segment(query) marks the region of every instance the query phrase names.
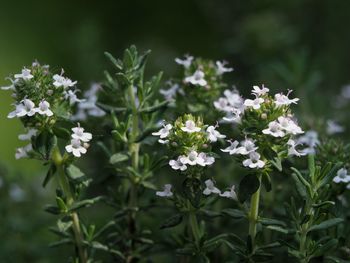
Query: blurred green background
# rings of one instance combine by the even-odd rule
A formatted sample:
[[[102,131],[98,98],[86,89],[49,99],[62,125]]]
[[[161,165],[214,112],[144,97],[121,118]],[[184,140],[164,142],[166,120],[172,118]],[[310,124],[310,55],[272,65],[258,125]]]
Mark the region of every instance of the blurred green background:
[[[235,69],[230,81],[245,93],[255,84],[263,83],[275,91],[290,88],[305,102],[303,112],[307,127],[312,127],[314,120],[320,117],[332,118],[336,117],[346,126],[346,118],[330,110],[334,101],[342,86],[349,83],[350,55],[348,51],[350,44],[350,35],[348,31],[350,12],[350,2],[341,0],[326,1],[296,0],[227,1],[222,0],[132,1],[42,1],[16,1],[2,0],[0,6],[0,86],[10,84],[4,79],[11,73],[16,73],[36,59],[57,69],[64,68],[68,76],[78,81],[78,86],[82,91],[93,82],[103,78],[103,71],[108,65],[102,52],[108,51],[116,56],[120,55],[123,49],[131,44],[136,44],[140,50],[151,49],[153,52],[149,63],[150,71],[165,70],[165,79],[176,73],[178,68],[173,59],[186,53],[213,59],[227,60]],[[20,228],[22,222],[10,222],[4,219],[5,228],[0,235],[4,235],[17,244],[33,239],[33,248],[26,246],[9,247],[3,246],[0,250],[0,262],[47,262],[39,260],[45,257],[36,250],[43,248],[51,237],[46,230],[52,218],[44,216],[41,207],[50,198],[45,190],[39,189],[44,169],[31,161],[22,160],[16,161],[14,157],[15,148],[22,145],[16,136],[22,131],[18,120],[10,120],[5,117],[11,109],[11,99],[6,91],[0,93],[0,161],[4,167],[1,176],[8,182],[6,191],[16,193],[15,185],[26,190],[26,194],[31,196],[31,203],[35,203],[38,212],[32,220],[41,219],[26,230]],[[28,212],[24,209],[18,209],[20,214],[13,215],[13,209],[2,207],[5,218],[19,218]],[[35,240],[32,234],[36,231],[45,233]],[[12,199],[14,205],[21,205],[21,200]],[[2,198],[6,198],[3,186],[0,190]],[[20,255],[12,255],[17,250]]]

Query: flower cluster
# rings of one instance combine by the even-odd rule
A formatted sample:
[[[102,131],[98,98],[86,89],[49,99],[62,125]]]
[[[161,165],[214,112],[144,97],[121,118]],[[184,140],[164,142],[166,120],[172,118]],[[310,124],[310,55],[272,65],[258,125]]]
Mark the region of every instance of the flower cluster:
[[[161,89],[160,92],[167,100],[175,100],[177,108],[184,108],[194,113],[205,113],[210,114],[207,110],[207,105],[217,98],[223,89],[227,86],[223,81],[223,77],[224,73],[233,71],[233,68],[227,66],[227,62],[213,61],[199,58],[195,58],[192,56],[185,56],[184,60],[176,57],[175,62],[183,67],[183,71],[178,80],[175,79],[168,83],[169,89]],[[214,120],[216,116],[210,116],[213,118],[207,118]],[[180,95],[181,99],[177,99]]]
[[[185,115],[182,117],[178,118],[174,124],[164,124],[162,129],[152,134],[159,137],[159,143],[166,144],[175,152],[176,158],[169,161],[169,165],[175,170],[186,171],[190,174],[195,170],[211,165],[215,162],[215,159],[210,151],[210,143],[214,143],[218,140],[227,137],[216,130],[217,126],[205,126],[201,118],[196,118],[191,115]]]
[[[71,134],[71,140],[70,144],[65,147],[65,148],[68,153],[72,153],[75,157],[81,157],[81,155],[86,153],[89,146],[88,142],[92,139],[92,134],[84,131],[84,128],[80,127],[80,125],[77,126],[79,127],[76,127],[72,128],[73,134]]]
[[[253,99],[243,99],[236,90],[232,91],[226,90],[223,97],[214,102],[215,108],[227,115],[222,119],[225,121],[236,123],[242,134],[245,139],[240,142],[236,140],[233,141],[229,140],[230,146],[221,150],[227,152],[231,155],[239,155],[242,162],[243,166],[255,169],[263,168],[268,164],[268,160],[271,156],[281,158],[291,155],[301,156],[305,154],[295,148],[301,143],[295,141],[294,137],[303,133],[302,129],[297,124],[294,117],[291,112],[290,105],[299,102],[297,98],[289,99],[290,90],[287,95],[281,93],[275,94],[273,97],[269,95],[269,89],[263,85],[262,87],[254,86],[252,91]]]
[[[72,107],[76,102],[80,102],[76,95],[77,90],[75,86],[77,82],[63,76],[63,69],[60,75],[51,73],[48,65],[41,66],[38,62],[34,62],[31,66],[22,70],[22,72],[9,77],[12,84],[6,87],[2,87],[3,90],[10,90],[13,92],[12,96],[15,100],[15,110],[8,114],[8,118],[19,117],[26,127],[40,127],[53,125],[58,118],[65,118],[70,115],[72,111]]]
[[[202,193],[207,196],[211,195],[212,194],[216,194],[220,196],[221,197],[229,198],[230,199],[237,200],[237,195],[235,189],[235,185],[234,185],[227,191],[222,192],[221,190],[216,187],[214,183],[211,179],[207,179],[204,183],[205,184],[205,188]],[[170,184],[165,184],[163,188],[163,191],[156,191],[156,195],[160,197],[173,197],[174,193],[170,190],[172,189],[172,185]]]

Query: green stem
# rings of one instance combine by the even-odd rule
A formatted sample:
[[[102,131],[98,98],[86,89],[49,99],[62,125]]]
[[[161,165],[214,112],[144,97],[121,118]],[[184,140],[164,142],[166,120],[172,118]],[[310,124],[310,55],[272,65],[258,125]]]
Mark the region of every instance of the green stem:
[[[254,254],[255,245],[255,241],[257,225],[258,220],[259,206],[260,198],[261,186],[259,186],[258,190],[252,195],[251,199],[249,217],[249,237],[250,235],[252,242],[253,252]],[[258,175],[259,182],[261,182],[261,175]]]
[[[58,147],[56,146],[52,154],[52,160],[57,167],[59,183],[67,199],[67,205],[70,206],[74,203],[74,197],[71,190],[68,180],[65,173],[64,168],[63,159]],[[87,263],[88,259],[87,252],[83,247],[83,237],[82,232],[80,226],[79,217],[76,212],[71,212],[70,215],[72,220],[73,226],[72,224],[74,235],[75,241],[79,256],[80,263]]]
[[[197,217],[195,211],[190,211],[189,216],[190,225],[192,230],[192,235],[193,233],[194,240],[198,248],[199,245],[200,237],[201,236],[199,227]]]
[[[300,262],[305,263],[309,262],[309,259],[308,259],[306,254],[307,250],[307,235],[309,228],[310,224],[312,224],[313,216],[313,210],[310,204],[306,204],[305,213],[306,215],[310,215],[309,221],[302,225],[300,232],[300,238],[299,251],[303,258]]]

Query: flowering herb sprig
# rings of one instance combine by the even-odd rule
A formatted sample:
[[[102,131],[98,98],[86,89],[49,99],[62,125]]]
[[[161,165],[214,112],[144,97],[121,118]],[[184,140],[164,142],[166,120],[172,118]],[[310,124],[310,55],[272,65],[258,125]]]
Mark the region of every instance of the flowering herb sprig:
[[[214,99],[217,98],[222,91],[227,85],[223,80],[223,75],[233,71],[233,68],[229,66],[227,62],[223,61],[214,61],[195,57],[187,55],[182,59],[177,57],[175,61],[181,68],[181,74],[178,79],[174,79],[168,82],[168,88],[164,88],[160,90],[161,94],[168,100],[175,100],[177,113],[181,115],[184,111],[195,114],[206,115],[206,119],[213,122],[216,118],[215,112],[206,110],[209,103],[210,105]]]
[[[221,242],[221,238],[206,239],[204,223],[200,224],[198,222],[197,216],[205,210],[207,205],[207,197],[214,195],[229,198],[235,198],[234,188],[223,193],[215,186],[213,180],[205,178],[205,170],[215,163],[216,154],[212,152],[211,144],[223,139],[226,137],[217,130],[218,126],[211,126],[205,125],[202,118],[194,116],[190,114],[185,114],[177,119],[173,124],[169,123],[163,125],[163,128],[152,134],[158,137],[159,143],[167,145],[173,158],[169,160],[169,166],[174,170],[183,175],[181,187],[175,188],[170,184],[166,184],[163,191],[157,191],[156,195],[167,198],[173,201],[178,213],[167,220],[160,228],[166,228],[173,227],[181,223],[184,217],[187,216],[192,230],[193,239],[191,243],[185,244],[185,247],[178,250],[179,254],[191,255],[198,260],[207,260],[206,254],[214,248],[213,240],[216,239]]]
[[[238,200],[243,203],[250,197],[250,210],[247,216],[249,223],[249,227],[248,242],[251,247],[246,257],[250,258],[260,253],[257,249],[255,238],[257,233],[257,228],[261,187],[261,183],[264,182],[267,191],[271,190],[270,174],[273,166],[282,171],[282,160],[293,155],[300,156],[305,154],[297,148],[298,144],[294,137],[304,132],[298,125],[292,113],[290,106],[297,103],[299,99],[289,99],[290,90],[286,96],[282,93],[278,93],[273,96],[269,95],[269,89],[264,86],[254,86],[252,92],[253,99],[243,99],[236,90],[232,91],[226,90],[223,97],[214,102],[214,106],[220,111],[225,112],[224,121],[233,123],[237,126],[241,138],[238,140],[229,140],[230,146],[221,150],[235,156],[238,161],[250,172],[244,177],[240,183],[238,195]]]
[[[84,188],[89,184],[89,180],[79,168],[73,165],[76,159],[87,153],[89,143],[92,139],[92,134],[85,131],[79,124],[74,127],[70,119],[75,109],[75,103],[79,101],[77,97],[74,101],[69,94],[74,94],[78,91],[75,87],[77,82],[63,76],[63,69],[60,74],[53,74],[47,65],[41,66],[37,61],[30,66],[23,69],[21,73],[10,76],[12,85],[3,89],[12,91],[12,96],[15,101],[15,110],[8,114],[8,118],[17,118],[22,122],[26,132],[19,135],[19,140],[30,141],[28,145],[17,149],[15,159],[26,158],[40,159],[49,169],[43,183],[44,187],[53,177],[57,177],[59,184],[59,188],[56,192],[56,205],[47,206],[46,210],[60,217],[57,224],[58,228],[53,231],[65,239],[56,244],[73,243],[76,249],[75,259],[82,263],[87,263],[90,257],[89,251],[94,250],[87,238],[87,233],[82,230],[88,228],[79,219],[78,210],[84,207],[89,206],[100,200],[101,196],[90,199],[81,199],[81,194]],[[65,145],[64,150],[61,149],[61,145]],[[72,127],[70,132],[66,127]]]

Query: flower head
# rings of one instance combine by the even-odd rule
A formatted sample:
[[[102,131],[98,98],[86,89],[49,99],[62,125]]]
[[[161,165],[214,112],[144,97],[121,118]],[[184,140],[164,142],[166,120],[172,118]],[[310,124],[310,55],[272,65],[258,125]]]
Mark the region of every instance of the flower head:
[[[189,68],[190,67],[192,62],[194,58],[195,57],[186,55],[185,58],[185,59],[176,58],[175,61],[176,63],[185,67],[185,68]]]
[[[196,127],[196,123],[192,120],[187,120],[184,127],[181,127],[181,131],[182,130],[188,133],[199,132],[201,131],[201,128],[200,127]]]
[[[41,115],[45,115],[49,117],[53,115],[53,113],[50,109],[50,103],[44,100],[39,103],[39,107],[34,110]]]
[[[56,87],[64,87],[62,88],[66,89],[70,87],[74,87],[76,85],[77,81],[72,82],[74,81],[70,80],[72,79],[66,78],[61,75],[56,74],[56,75],[53,76],[53,81],[54,79],[53,85]]]
[[[171,124],[166,124],[168,125],[163,125],[163,128],[161,129],[157,132],[153,132],[152,135],[154,136],[158,136],[162,139],[166,138],[166,136],[167,138],[170,132],[173,127]]]
[[[185,171],[187,168],[186,164],[182,163],[181,160],[182,156],[179,156],[177,160],[171,160],[170,159],[169,164],[172,168],[172,169],[176,170]]]
[[[225,197],[231,199],[237,200],[237,195],[235,191],[235,185],[232,185],[232,186],[229,191],[226,191],[219,195],[222,197]]]
[[[261,88],[258,86],[253,86],[252,94],[256,95],[257,96],[261,96],[267,94],[269,91],[269,89],[263,85],[262,84],[262,88]]]
[[[15,79],[19,79],[28,80],[32,79],[34,77],[31,73],[31,70],[24,68],[20,74],[16,74],[14,75]]]
[[[348,173],[347,169],[343,168],[342,168],[337,171],[337,175],[333,178],[333,182],[338,183],[349,183],[350,181],[350,175]]]
[[[264,161],[260,160],[260,154],[256,152],[253,152],[249,153],[249,159],[246,159],[243,161],[243,165],[250,168],[260,168],[264,167],[265,163]]]
[[[226,138],[226,135],[221,134],[219,131],[217,131],[215,126],[209,126],[206,130],[208,135],[208,139],[212,142],[216,142],[217,140],[222,138]]]
[[[244,102],[244,106],[249,107],[250,107],[256,110],[259,109],[260,109],[261,105],[264,101],[264,99],[260,97],[256,97],[254,100],[248,99],[247,98]]]
[[[275,94],[275,100],[274,102],[277,107],[283,106],[284,105],[297,104],[297,103],[299,100],[299,98],[289,99],[288,97],[291,92],[290,90],[287,95],[285,95],[282,93]]]
[[[82,145],[82,142],[78,139],[74,139],[74,137],[71,141],[71,143],[65,147],[65,148],[68,153],[72,153],[75,157],[81,157],[81,155],[86,153],[87,152],[86,148]]]
[[[233,70],[233,68],[231,68],[225,67],[227,63],[224,61],[225,62],[216,61],[217,70],[216,70],[218,75],[221,75],[227,72],[232,72]]]
[[[216,188],[213,181],[209,179],[205,181],[206,188],[204,189],[203,194],[205,195],[209,195],[213,193],[215,194],[219,194],[222,192],[217,188]]]
[[[164,197],[172,197],[173,195],[172,190],[171,192],[172,186],[171,184],[165,184],[163,188],[163,191],[157,191],[156,194],[157,196]]]
[[[87,132],[84,132],[84,128],[80,127],[80,125],[77,126],[79,127],[76,127],[72,128],[73,134],[70,136],[74,139],[81,140],[79,141],[85,142],[89,142],[92,138],[92,134]]]
[[[207,81],[204,78],[205,75],[204,72],[198,69],[199,70],[196,70],[194,74],[191,76],[186,77],[184,81],[186,82],[184,83],[189,83],[193,85],[205,86],[207,85]]]

